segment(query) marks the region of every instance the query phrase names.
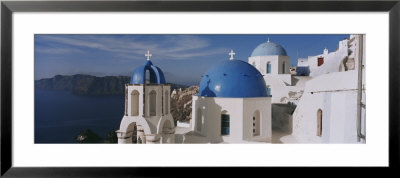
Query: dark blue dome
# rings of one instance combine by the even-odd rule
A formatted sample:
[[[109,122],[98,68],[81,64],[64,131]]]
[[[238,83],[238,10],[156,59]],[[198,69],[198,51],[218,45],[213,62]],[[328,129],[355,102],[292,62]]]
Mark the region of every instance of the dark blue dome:
[[[145,84],[146,80],[145,78],[146,76],[146,71],[148,70],[150,73],[150,83],[155,84],[163,84],[167,83],[165,81],[164,75],[161,69],[153,65],[151,61],[149,60],[147,61],[146,61],[145,65],[139,67],[134,70],[132,74],[130,84]]]
[[[202,77],[199,88],[199,96],[214,97],[242,98],[253,97],[267,97],[267,92],[266,85],[262,75],[258,70],[251,65],[246,62],[239,60],[225,60],[212,68],[205,74]]]
[[[268,41],[264,43],[262,43],[256,47],[253,51],[251,55],[251,57],[256,56],[267,56],[276,55],[283,56],[287,56],[287,54],[285,50],[281,45]]]

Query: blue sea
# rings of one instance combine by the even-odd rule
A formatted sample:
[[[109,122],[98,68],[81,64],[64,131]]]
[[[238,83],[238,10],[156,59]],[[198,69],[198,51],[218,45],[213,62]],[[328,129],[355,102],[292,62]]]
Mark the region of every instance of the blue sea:
[[[75,138],[82,130],[89,129],[104,139],[108,133],[119,129],[119,125],[124,113],[124,96],[80,96],[72,94],[67,91],[55,91],[41,90],[35,89],[35,120],[34,131],[35,143],[76,143]]]

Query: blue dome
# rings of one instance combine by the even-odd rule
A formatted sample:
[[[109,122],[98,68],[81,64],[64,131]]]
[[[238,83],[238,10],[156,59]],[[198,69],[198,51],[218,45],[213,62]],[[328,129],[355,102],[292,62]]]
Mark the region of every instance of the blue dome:
[[[132,74],[130,84],[145,84],[146,80],[145,78],[146,76],[146,71],[148,70],[150,73],[150,83],[153,84],[163,84],[167,83],[165,81],[164,75],[161,69],[153,65],[151,61],[147,60],[149,61],[146,61],[145,65],[139,67],[134,70]]]
[[[251,57],[256,56],[269,56],[276,55],[283,56],[287,56],[287,54],[285,50],[281,45],[271,42],[267,41],[268,42],[262,43],[256,47],[253,51],[251,55]]]
[[[199,96],[214,97],[244,98],[251,97],[267,97],[267,92],[266,85],[262,75],[258,70],[251,65],[246,62],[239,60],[225,60],[212,68],[205,74],[202,77],[199,88]]]

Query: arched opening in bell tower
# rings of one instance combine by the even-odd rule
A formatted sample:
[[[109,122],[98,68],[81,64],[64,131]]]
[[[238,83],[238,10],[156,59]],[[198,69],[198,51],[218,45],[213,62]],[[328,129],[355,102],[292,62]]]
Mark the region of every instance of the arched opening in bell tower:
[[[138,116],[139,114],[139,92],[136,90],[135,90],[131,92],[131,116]]]
[[[165,114],[169,114],[169,92],[167,91],[165,91],[164,96],[164,112]]]
[[[156,116],[156,99],[157,95],[156,91],[152,90],[149,94],[149,103],[150,101],[149,106],[150,116]]]

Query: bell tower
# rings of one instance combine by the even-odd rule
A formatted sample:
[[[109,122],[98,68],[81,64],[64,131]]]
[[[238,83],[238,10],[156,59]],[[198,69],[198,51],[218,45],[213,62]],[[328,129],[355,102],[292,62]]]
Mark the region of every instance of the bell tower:
[[[164,74],[161,69],[153,65],[150,59],[151,55],[149,50],[145,55],[147,59],[144,65],[135,69],[132,75],[130,83],[125,85],[125,113],[120,126],[120,130],[116,131],[118,135],[118,143],[169,143],[174,142],[173,132],[175,128],[173,119],[170,113],[170,85],[165,82]]]

